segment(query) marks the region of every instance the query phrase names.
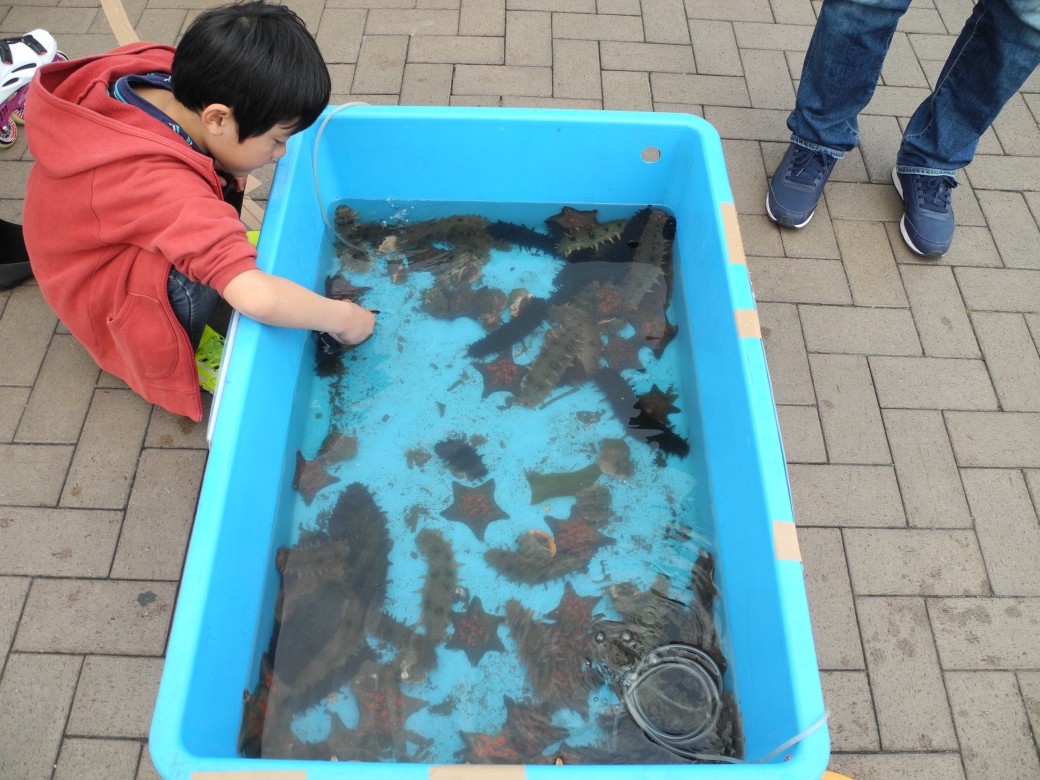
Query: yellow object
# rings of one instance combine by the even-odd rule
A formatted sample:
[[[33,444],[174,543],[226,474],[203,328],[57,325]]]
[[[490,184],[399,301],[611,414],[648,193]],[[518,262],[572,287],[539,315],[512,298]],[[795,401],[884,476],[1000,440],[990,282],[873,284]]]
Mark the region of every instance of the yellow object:
[[[853,780],[845,776],[829,770],[824,773],[821,780]]]
[[[257,246],[259,239],[260,231],[256,230],[247,231],[247,238],[253,246]]]
[[[200,387],[211,393],[215,390],[219,374],[225,341],[225,337],[221,335],[207,325],[204,329],[200,344],[195,354]]]

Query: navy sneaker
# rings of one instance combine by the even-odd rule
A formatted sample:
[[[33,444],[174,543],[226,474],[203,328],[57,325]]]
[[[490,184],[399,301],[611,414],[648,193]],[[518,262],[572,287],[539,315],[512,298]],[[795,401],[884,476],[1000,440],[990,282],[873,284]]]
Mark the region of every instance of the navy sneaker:
[[[770,182],[767,193],[766,208],[769,218],[780,225],[793,228],[803,228],[812,217],[837,158],[791,143],[786,153]]]
[[[892,172],[893,183],[904,202],[904,213],[900,222],[901,233],[906,243],[915,253],[927,257],[942,257],[951,246],[955,225],[952,204],[952,189],[957,186],[956,179],[947,175],[900,174],[895,167]]]

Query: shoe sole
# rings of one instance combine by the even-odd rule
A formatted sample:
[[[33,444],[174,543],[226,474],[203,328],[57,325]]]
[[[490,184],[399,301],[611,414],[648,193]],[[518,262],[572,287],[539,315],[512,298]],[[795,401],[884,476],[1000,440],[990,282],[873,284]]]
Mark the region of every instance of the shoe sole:
[[[812,218],[815,212],[815,208],[803,222],[799,224],[787,218],[780,219],[775,216],[772,212],[769,205],[769,197],[767,192],[765,204],[767,215],[771,221],[784,227],[795,229],[800,229],[806,226]]]
[[[907,246],[916,254],[922,257],[929,257],[940,258],[945,256],[946,252],[941,253],[935,252],[926,252],[922,251],[916,247],[908,234],[905,223],[905,212],[899,222],[900,232]],[[892,174],[893,183],[901,199],[905,203],[902,187],[898,175],[897,170],[893,167]]]

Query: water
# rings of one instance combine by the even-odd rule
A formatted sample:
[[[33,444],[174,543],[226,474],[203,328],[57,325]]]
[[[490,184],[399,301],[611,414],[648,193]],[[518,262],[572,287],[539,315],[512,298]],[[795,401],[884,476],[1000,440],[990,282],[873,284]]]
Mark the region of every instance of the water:
[[[607,206],[555,209],[536,204],[438,204],[361,202],[336,210],[337,241],[330,240],[327,293],[379,310],[374,337],[354,349],[316,338],[314,380],[301,390],[302,434],[289,453],[295,460],[291,500],[293,529],[276,561],[283,585],[275,611],[279,619],[254,696],[247,700],[240,748],[246,755],[431,763],[657,763],[689,760],[691,752],[739,754],[740,740],[732,693],[725,690],[721,612],[714,586],[710,518],[695,392],[689,385],[689,344],[671,300],[673,219],[662,210]]]

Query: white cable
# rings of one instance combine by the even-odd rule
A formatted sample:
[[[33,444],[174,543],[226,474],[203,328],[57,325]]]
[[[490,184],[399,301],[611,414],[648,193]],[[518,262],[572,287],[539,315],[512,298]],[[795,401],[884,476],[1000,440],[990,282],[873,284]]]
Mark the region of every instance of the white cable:
[[[327,124],[335,115],[344,109],[352,107],[370,105],[364,102],[350,102],[338,106],[326,115],[319,126],[315,138],[312,155],[312,172],[317,200],[323,221],[330,233],[334,233],[334,226],[324,205],[320,190],[318,170],[318,153],[320,142]]]

